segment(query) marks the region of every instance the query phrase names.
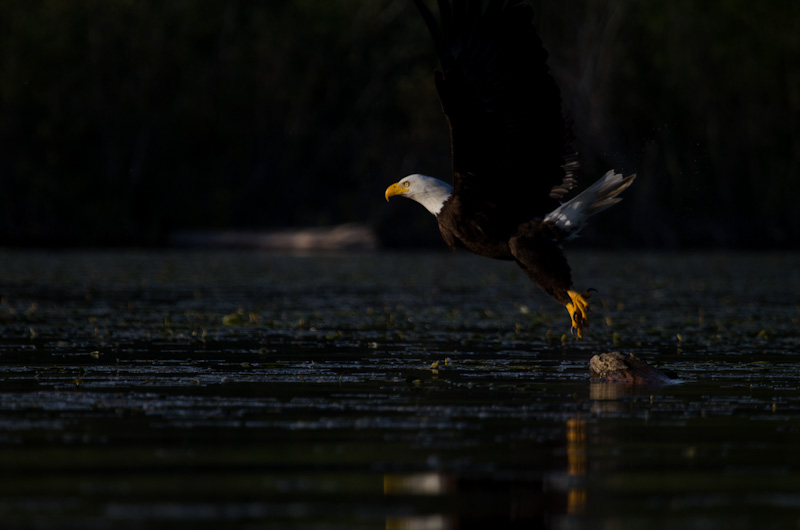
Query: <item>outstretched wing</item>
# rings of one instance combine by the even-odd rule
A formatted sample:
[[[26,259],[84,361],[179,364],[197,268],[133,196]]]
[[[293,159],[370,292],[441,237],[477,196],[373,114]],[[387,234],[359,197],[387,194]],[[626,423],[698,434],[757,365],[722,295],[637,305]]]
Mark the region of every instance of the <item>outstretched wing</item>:
[[[438,0],[441,25],[421,0],[414,0],[431,32],[443,69],[436,73],[436,86],[451,129],[454,182],[454,196],[459,198],[465,215],[475,215],[510,225],[543,216],[557,206],[560,198],[577,184],[571,171],[577,168],[577,158],[567,150],[567,132],[562,113],[560,92],[546,65],[547,54],[532,24],[533,10],[519,0],[490,0],[486,8],[480,0]]]

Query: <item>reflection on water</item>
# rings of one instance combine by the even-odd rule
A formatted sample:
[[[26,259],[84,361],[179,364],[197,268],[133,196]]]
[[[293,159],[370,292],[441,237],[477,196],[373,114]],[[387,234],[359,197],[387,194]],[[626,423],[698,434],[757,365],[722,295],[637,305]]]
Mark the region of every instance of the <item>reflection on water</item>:
[[[402,495],[406,494],[423,495],[439,495],[450,493],[454,490],[454,484],[452,479],[440,473],[432,472],[413,474],[403,475],[392,475],[388,474],[384,476],[384,495]]]
[[[0,252],[0,508],[3,529],[100,528],[403,528],[416,529],[513,528],[716,529],[800,527],[800,373],[797,356],[800,309],[786,292],[800,292],[799,256],[597,254],[573,260],[576,277],[589,278],[598,289],[590,333],[582,342],[571,337],[561,308],[555,307],[510,265],[451,254],[290,256],[254,253],[4,252]],[[676,372],[685,383],[652,389],[591,382],[587,364],[594,353],[625,351]]]
[[[448,530],[458,528],[453,521],[446,517],[441,515],[430,515],[427,516],[391,517],[386,519],[386,530]]]
[[[388,474],[384,476],[384,495],[427,495],[438,496],[449,495],[457,493],[452,478],[436,472],[402,475],[392,475]],[[441,514],[432,515],[396,516],[389,516],[386,520],[386,530],[444,530],[455,528],[452,517]]]
[[[640,389],[633,385],[625,384],[608,383],[592,381],[589,384],[589,398],[593,401],[595,406],[601,407],[597,412],[602,412],[602,406],[607,405],[611,405],[610,409],[604,410],[616,410],[615,404],[619,404],[619,400],[627,396],[631,396],[642,393]]]
[[[567,495],[567,507],[566,514],[571,515],[581,515],[585,512],[587,493],[582,481],[587,473],[587,449],[586,420],[571,417],[567,422],[567,458],[568,466],[567,473],[570,479]]]

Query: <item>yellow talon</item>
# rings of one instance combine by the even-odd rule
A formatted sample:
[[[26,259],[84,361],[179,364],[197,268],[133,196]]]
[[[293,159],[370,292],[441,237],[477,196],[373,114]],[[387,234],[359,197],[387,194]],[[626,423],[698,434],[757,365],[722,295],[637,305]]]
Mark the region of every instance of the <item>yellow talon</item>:
[[[572,323],[572,327],[579,338],[583,338],[583,328],[588,326],[588,314],[587,314],[589,303],[585,300],[590,297],[590,293],[586,292],[581,294],[569,289],[567,292],[572,301],[567,303],[566,307],[570,315]]]

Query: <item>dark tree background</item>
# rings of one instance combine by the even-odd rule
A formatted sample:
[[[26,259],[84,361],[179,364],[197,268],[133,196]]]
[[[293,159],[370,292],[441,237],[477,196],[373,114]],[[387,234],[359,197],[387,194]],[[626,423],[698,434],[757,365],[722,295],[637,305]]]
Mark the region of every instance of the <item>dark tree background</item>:
[[[410,0],[81,0],[4,0],[0,5],[0,244],[163,244],[176,230],[249,229],[329,225],[353,221],[372,225],[389,245],[436,239],[435,225],[421,207],[382,201],[385,186],[410,172],[449,175],[448,134],[431,79],[436,62],[425,27]],[[562,88],[566,112],[574,119],[584,165],[584,185],[612,167],[641,175],[621,205],[598,218],[583,240],[602,245],[797,247],[800,239],[800,67],[800,3],[793,1],[704,0],[642,1],[533,1],[553,72]]]

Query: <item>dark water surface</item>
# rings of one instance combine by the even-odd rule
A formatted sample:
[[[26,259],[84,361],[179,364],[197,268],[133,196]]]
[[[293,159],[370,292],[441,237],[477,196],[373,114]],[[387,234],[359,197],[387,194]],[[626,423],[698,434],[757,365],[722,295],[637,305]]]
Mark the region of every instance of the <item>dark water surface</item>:
[[[577,287],[595,287],[591,327],[583,341],[570,336],[567,312],[537,290],[512,264],[450,254],[367,254],[295,256],[240,252],[0,252],[0,528],[384,528],[395,529],[534,528],[689,529],[800,528],[800,255],[572,253]],[[592,384],[587,375],[590,356],[607,351],[632,352],[684,381],[658,389]]]

